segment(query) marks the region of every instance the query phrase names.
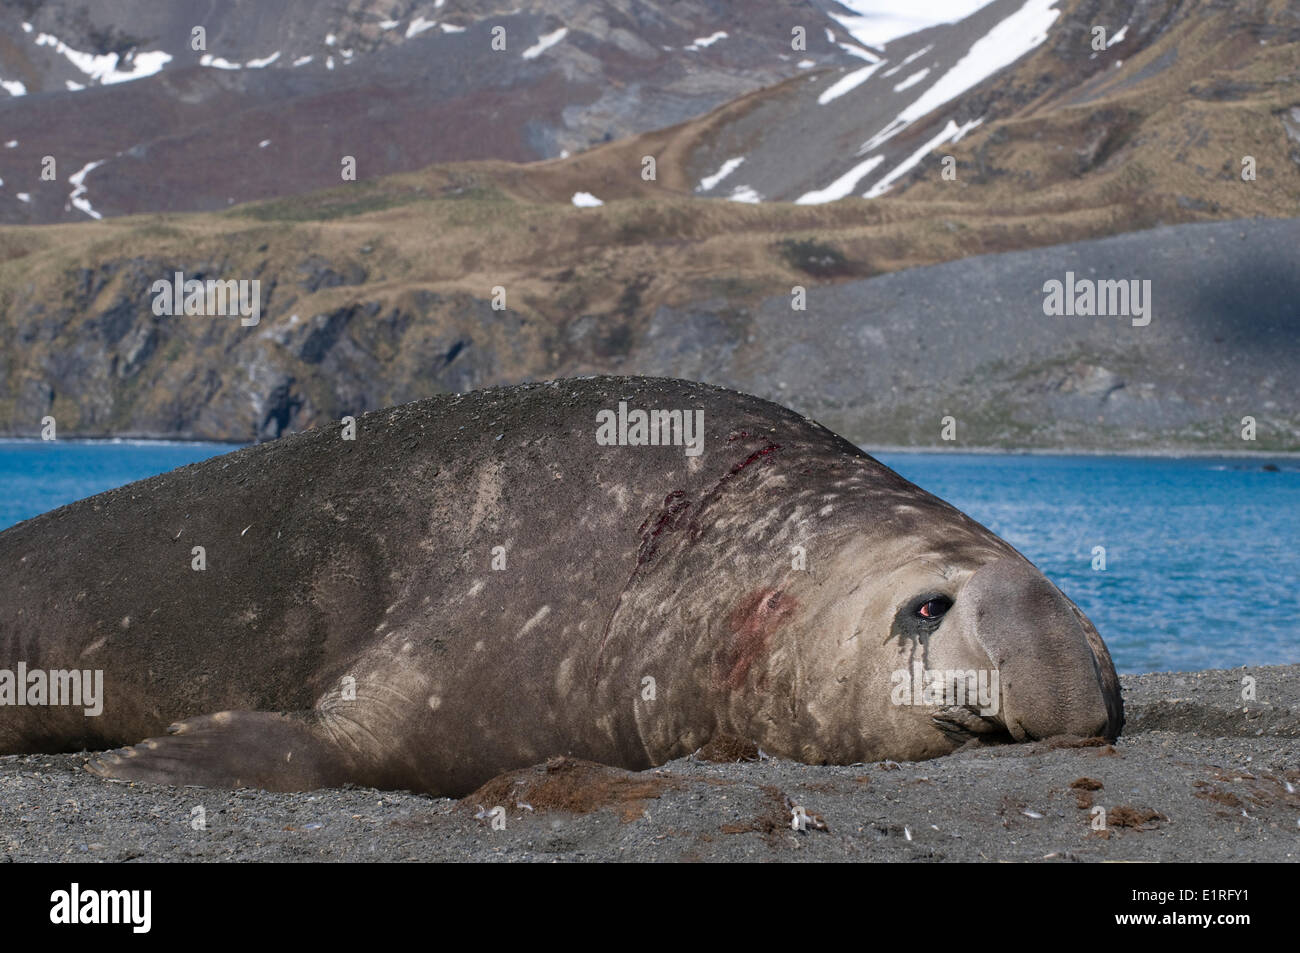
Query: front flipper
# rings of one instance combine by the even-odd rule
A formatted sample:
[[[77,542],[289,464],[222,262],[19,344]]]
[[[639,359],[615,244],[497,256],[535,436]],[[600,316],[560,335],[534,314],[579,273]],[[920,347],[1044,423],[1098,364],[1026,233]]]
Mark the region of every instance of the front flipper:
[[[168,736],[146,740],[134,746],[104,753],[86,765],[88,771],[105,778],[175,785],[195,785],[226,788],[255,787],[273,791],[297,791],[339,786],[353,779],[348,759],[332,743],[318,735],[314,713],[292,714],[250,711],[228,711],[189,719],[169,726]]]

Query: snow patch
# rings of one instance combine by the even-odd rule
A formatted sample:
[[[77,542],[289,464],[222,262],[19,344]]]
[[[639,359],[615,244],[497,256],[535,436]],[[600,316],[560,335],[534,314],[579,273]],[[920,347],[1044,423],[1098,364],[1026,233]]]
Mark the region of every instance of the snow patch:
[[[712,189],[720,182],[742,165],[746,161],[744,157],[728,158],[714,174],[703,177],[696,188],[696,192],[706,192]]]
[[[1060,14],[1051,7],[1059,0],[1028,0],[1020,10],[1006,18],[973,44],[965,57],[960,60],[914,103],[901,113],[900,117],[910,122],[923,116],[969,89],[1032,50],[1045,41],[1048,29]]]
[[[94,219],[101,219],[102,215],[94,209],[89,202],[83,197],[87,190],[84,180],[87,174],[94,169],[104,164],[104,160],[90,162],[80,170],[69,177],[68,182],[74,186],[74,190],[69,196],[69,203]]]
[[[911,123],[896,116],[889,124],[861,146],[857,152],[859,156],[875,150],[878,146],[887,141]]]
[[[882,65],[887,61],[881,60],[849,73],[823,91],[818,98],[818,105],[824,105],[851,91],[866,81]]]
[[[567,28],[561,28],[551,33],[539,36],[537,43],[525,50],[522,55],[524,59],[534,59],[543,52],[561,41],[567,34]]]
[[[243,68],[241,64],[232,62],[220,57],[216,57],[211,54],[204,54],[200,59],[200,65],[206,67],[229,70],[239,70]]]
[[[815,61],[807,59],[798,61],[797,66],[800,69],[809,69],[816,65]]]
[[[687,51],[697,51],[710,46],[720,40],[728,37],[728,33],[724,31],[718,31],[706,37],[695,38],[692,43],[683,48]]]
[[[418,16],[408,25],[404,38],[409,39],[437,26],[437,21],[427,20],[422,17]]]
[[[1121,29],[1114,34],[1108,41],[1106,45],[1108,50],[1113,45],[1122,41],[1126,35],[1128,24],[1125,24]]]
[[[842,42],[838,44],[846,53],[873,63],[881,62],[883,58],[863,47],[853,44]]]
[[[19,81],[8,81],[0,80],[0,87],[3,87],[11,96],[16,97],[22,96],[26,94],[26,89],[24,84]]]
[[[584,208],[603,206],[603,201],[588,192],[576,192],[572,197],[572,204],[577,207]]]
[[[968,131],[981,123],[982,119],[960,126],[954,120],[950,120],[943,130],[917,150],[884,177],[875,183],[863,196],[868,199],[875,198],[889,190],[896,181],[916,166],[939,144],[951,141],[958,141]]]
[[[314,57],[310,55],[305,55],[294,60],[292,65],[295,67],[301,66],[311,62]]]
[[[129,52],[121,60],[116,53],[97,55],[77,51],[50,34],[42,33],[37,35],[35,42],[39,46],[52,46],[56,53],[65,57],[82,73],[103,85],[108,85],[143,78],[158,72],[173,59],[171,55],[161,51]],[[119,69],[119,61],[124,68]]]
[[[127,54],[133,65],[133,69],[129,72],[117,71],[112,76],[101,79],[101,84],[109,84],[137,79],[152,75],[162,70],[166,64],[172,60],[172,55],[162,51],[146,51],[141,53]]]
[[[950,140],[954,143],[958,142],[970,131],[982,124],[984,120],[982,116],[981,118],[964,124],[959,128],[957,134]]]
[[[876,155],[858,164],[825,188],[808,192],[796,199],[795,203],[800,205],[821,204],[838,200],[848,196],[861,180],[884,161],[884,156]]]
[[[741,185],[735,187],[732,192],[728,197],[728,200],[738,202],[750,204],[756,204],[762,202],[762,197],[758,192],[748,185]]]
[[[913,74],[894,86],[894,92],[901,92],[923,81],[929,74],[932,71],[927,67]]]
[[[258,148],[265,148],[271,144],[271,140],[267,139],[259,141]]]
[[[933,50],[933,45],[929,45],[909,55],[896,66],[883,74],[886,78],[894,75],[919,58]]]
[[[278,60],[281,54],[279,50],[269,56],[264,58],[251,60],[244,64],[246,68],[263,68],[270,65]]]
[[[31,203],[31,197],[29,193],[24,192],[16,193],[16,198],[20,201],[27,203]]]
[[[440,24],[441,30],[445,33],[460,33],[465,32],[466,27],[444,22]]]
[[[910,0],[840,0],[840,5],[853,12],[850,16],[831,14],[830,16],[858,42],[876,48],[881,48],[894,39],[943,23],[956,23],[987,5],[992,0],[928,0],[923,4]]]
[[[870,152],[914,122],[968,90],[1038,46],[1046,39],[1048,29],[1060,13],[1050,7],[1059,0],[1028,0],[1019,10],[1002,20],[984,36],[974,42],[965,56],[884,128],[865,143],[858,151],[859,155]]]
[[[19,141],[15,139],[13,140],[9,140],[4,143],[5,148],[15,148],[19,145]]]

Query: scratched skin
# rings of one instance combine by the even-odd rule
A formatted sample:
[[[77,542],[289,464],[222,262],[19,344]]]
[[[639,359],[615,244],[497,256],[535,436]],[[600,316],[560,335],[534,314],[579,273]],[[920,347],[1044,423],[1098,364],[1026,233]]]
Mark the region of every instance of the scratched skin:
[[[333,427],[282,438],[80,501],[0,532],[0,669],[103,669],[106,698],[98,719],[71,708],[0,707],[0,753],[118,748],[91,765],[104,776],[164,782],[295,790],[347,782],[458,796],[500,773],[564,753],[630,769],[664,763],[725,734],[809,763],[933,757],[976,739],[1015,740],[1052,734],[1117,734],[1123,721],[1117,679],[1101,638],[1077,609],[1007,544],[819,425],[767,401],[689,382],[608,376],[442,396],[362,416],[353,442]],[[890,674],[914,661],[939,669],[999,668],[1003,678],[998,716],[892,703]],[[634,409],[704,410],[704,453],[689,457],[680,446],[598,446],[596,414],[621,402]],[[916,601],[939,596],[952,602],[942,619],[917,620]],[[206,571],[191,569],[195,545],[206,548]]]

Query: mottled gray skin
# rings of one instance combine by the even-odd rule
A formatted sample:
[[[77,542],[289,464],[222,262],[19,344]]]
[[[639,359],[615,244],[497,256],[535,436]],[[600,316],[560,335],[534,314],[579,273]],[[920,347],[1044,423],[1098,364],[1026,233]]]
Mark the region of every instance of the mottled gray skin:
[[[595,377],[437,397],[360,417],[354,442],[334,428],[281,438],[80,501],[0,532],[0,668],[103,669],[106,697],[101,717],[66,708],[0,707],[0,753],[100,749],[144,742],[91,763],[107,778],[293,790],[346,783],[461,795],[497,774],[562,753],[634,769],[661,764],[725,735],[752,741],[769,753],[812,763],[929,758],[978,738],[1117,735],[1123,722],[1118,683],[1105,646],[1083,614],[1007,543],[816,423],[764,400],[680,380]],[[932,669],[1000,669],[1000,714],[892,703],[890,674],[921,658]],[[596,414],[622,400],[634,409],[704,409],[704,453],[690,458],[681,447],[597,446]],[[953,607],[935,624],[916,617],[917,599],[951,597]],[[206,571],[191,569],[194,546],[206,547]],[[343,698],[344,675],[355,677],[355,701]],[[505,569],[492,569],[497,546],[504,547]]]

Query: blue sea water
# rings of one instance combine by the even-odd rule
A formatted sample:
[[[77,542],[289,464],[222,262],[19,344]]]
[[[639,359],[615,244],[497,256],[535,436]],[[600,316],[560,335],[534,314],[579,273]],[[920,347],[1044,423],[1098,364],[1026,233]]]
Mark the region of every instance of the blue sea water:
[[[880,453],[877,457],[907,478],[957,506],[1017,547],[1080,605],[1101,631],[1121,672],[1144,672],[1300,662],[1300,464],[1293,460],[1273,460],[1280,472],[1264,471],[1262,459],[1183,459],[1077,456]],[[80,498],[233,449],[223,444],[144,442],[0,441],[0,528]],[[1105,547],[1105,571],[1093,569],[1096,546]]]
[[[1081,607],[1098,628],[1121,672],[1179,671],[1300,662],[1300,463],[1295,460],[881,453],[878,458],[905,477],[963,510],[1015,546]],[[1093,570],[1094,548],[1105,548],[1105,571]],[[1271,462],[1279,472],[1262,469]]]
[[[125,440],[99,441],[70,441],[0,440],[0,529],[68,503],[235,449],[231,444]]]

